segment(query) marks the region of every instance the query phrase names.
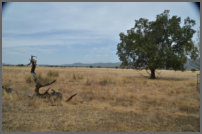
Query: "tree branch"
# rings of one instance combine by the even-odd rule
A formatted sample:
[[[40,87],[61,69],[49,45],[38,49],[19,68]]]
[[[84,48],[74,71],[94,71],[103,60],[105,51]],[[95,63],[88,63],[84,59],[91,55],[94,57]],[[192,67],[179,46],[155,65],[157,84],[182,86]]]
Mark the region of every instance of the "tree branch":
[[[43,87],[48,86],[54,83],[55,81],[56,83],[56,80],[52,80],[54,81],[41,85],[41,87]]]
[[[74,94],[67,99],[66,102],[70,101],[73,97],[77,95],[77,93]]]

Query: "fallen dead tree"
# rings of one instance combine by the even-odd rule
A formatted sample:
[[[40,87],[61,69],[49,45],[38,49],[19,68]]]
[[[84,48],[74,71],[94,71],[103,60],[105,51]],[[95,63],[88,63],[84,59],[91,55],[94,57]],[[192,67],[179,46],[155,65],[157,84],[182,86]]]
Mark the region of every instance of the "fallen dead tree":
[[[35,74],[36,64],[37,66],[36,61],[34,58],[36,56],[31,56],[30,63],[28,65],[32,64],[31,65],[31,71],[32,77],[35,83],[35,94],[37,97],[44,98],[54,98],[54,100],[62,100],[63,96],[62,97],[62,93],[58,92],[53,89],[50,90],[53,92],[49,93],[50,88],[49,88],[43,93],[38,92],[40,91],[40,88],[48,86],[56,82],[56,80],[54,80],[45,84],[42,84],[37,77],[36,72]],[[66,102],[70,101],[73,97],[77,95],[78,94],[74,94],[70,96],[66,101]]]

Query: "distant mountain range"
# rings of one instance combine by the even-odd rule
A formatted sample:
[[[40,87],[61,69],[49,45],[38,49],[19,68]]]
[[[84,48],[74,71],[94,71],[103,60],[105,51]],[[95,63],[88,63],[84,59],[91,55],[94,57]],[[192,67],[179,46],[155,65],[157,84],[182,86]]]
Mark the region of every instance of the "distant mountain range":
[[[67,66],[82,67],[119,67],[121,63],[122,62],[118,62],[114,63],[81,63],[67,64],[61,65],[63,66]]]
[[[121,62],[117,62],[115,63],[77,63],[69,64],[55,65],[41,64],[37,64],[40,66],[57,66],[72,67],[108,67],[106,68],[120,67]],[[9,66],[10,65],[11,66],[14,64],[10,64],[2,63],[2,65]],[[19,64],[16,66],[23,66],[23,64]]]
[[[122,62],[117,62],[115,63],[77,63],[69,64],[57,65],[53,65],[39,64],[39,66],[56,66],[71,67],[94,67],[107,68],[111,68],[120,67],[121,63]],[[184,64],[185,69],[187,70],[191,70],[193,69],[198,70],[198,68],[196,68],[193,64],[192,66],[193,62],[193,61],[189,59],[188,58],[187,63]],[[2,63],[2,65],[10,65],[12,64],[8,64]],[[23,64],[18,64],[18,66],[23,66]],[[199,64],[201,63],[199,61],[195,61]]]

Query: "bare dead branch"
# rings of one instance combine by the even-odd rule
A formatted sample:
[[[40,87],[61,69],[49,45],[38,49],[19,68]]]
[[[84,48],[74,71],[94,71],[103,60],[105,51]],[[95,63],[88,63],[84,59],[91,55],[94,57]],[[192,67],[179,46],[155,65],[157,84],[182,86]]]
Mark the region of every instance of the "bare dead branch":
[[[49,88],[43,93],[45,94],[46,92],[47,94],[50,88]]]
[[[71,99],[77,95],[77,93],[74,94],[67,99],[66,102],[70,101]]]
[[[48,86],[54,83],[55,81],[56,83],[56,80],[52,80],[54,81],[41,85],[41,87],[43,87]]]
[[[58,92],[57,93],[54,89],[50,90],[53,92],[51,93],[47,92],[51,89],[49,87],[44,93],[40,93],[39,90],[42,87],[48,86],[54,83],[55,82],[57,81],[55,80],[54,80],[45,84],[41,84],[41,82],[39,81],[35,72],[36,66],[36,60],[32,57],[36,57],[35,56],[31,56],[30,63],[28,65],[32,64],[30,65],[32,65],[31,72],[33,79],[36,85],[35,86],[35,92],[36,96],[43,98],[47,98],[54,97],[53,99],[55,100],[59,99],[60,101],[62,98],[62,93]],[[67,102],[71,100],[71,99],[77,95],[77,93],[76,93],[72,95],[65,101]]]
[[[62,98],[62,94],[60,92],[56,92],[53,88],[52,91],[51,95],[57,97],[55,98],[61,100]]]
[[[36,63],[37,61],[33,58],[37,56],[31,56],[30,63],[28,65],[32,64],[31,65],[32,67],[31,68],[31,72],[34,82],[36,83],[35,88],[35,94],[38,96],[43,97],[47,97],[51,95],[48,93],[48,89],[49,90],[48,88],[45,93],[41,94],[39,91],[40,88],[43,87],[48,86],[54,83],[55,82],[57,81],[55,80],[54,80],[45,84],[41,84],[41,82],[39,81],[35,72],[36,66],[37,64]]]

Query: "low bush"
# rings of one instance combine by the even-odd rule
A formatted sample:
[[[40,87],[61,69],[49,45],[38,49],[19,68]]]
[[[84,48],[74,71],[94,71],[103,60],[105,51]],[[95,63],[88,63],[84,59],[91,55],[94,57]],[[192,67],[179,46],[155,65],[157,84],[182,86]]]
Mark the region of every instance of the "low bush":
[[[52,77],[58,77],[59,75],[60,74],[56,71],[48,71],[48,72],[47,76]]]
[[[78,74],[74,74],[73,72],[72,79],[75,80],[80,80],[84,78],[83,75]]]
[[[111,78],[107,77],[104,77],[100,82],[99,80],[99,84],[102,85],[106,85],[112,83],[114,83]]]
[[[26,83],[30,83],[29,84],[33,82],[31,75],[27,76],[25,76],[25,79]]]

